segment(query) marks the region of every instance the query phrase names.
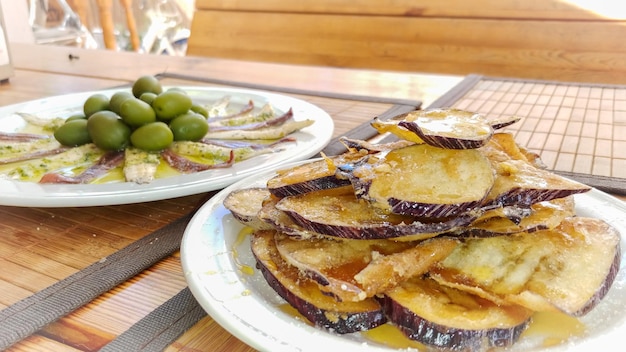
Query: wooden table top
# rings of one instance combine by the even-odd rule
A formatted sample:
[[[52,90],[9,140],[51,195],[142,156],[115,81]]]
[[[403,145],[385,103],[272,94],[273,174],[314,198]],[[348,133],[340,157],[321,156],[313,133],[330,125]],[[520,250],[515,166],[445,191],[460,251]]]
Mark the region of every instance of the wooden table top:
[[[16,74],[0,86],[0,107],[50,96],[109,88],[128,84],[141,75],[169,73],[204,79],[221,80],[329,93],[417,100],[427,106],[462,81],[463,77],[284,65],[188,57],[150,56],[127,52],[93,51],[72,48],[12,43],[11,49]],[[0,309],[7,308],[96,263],[189,213],[208,198],[206,194],[189,196],[138,204],[72,208],[35,208],[0,206],[0,304]],[[117,338],[185,288],[186,283],[180,264],[180,254],[175,252],[94,299],[11,346],[9,351],[96,351]],[[227,351],[251,351],[255,350],[225,330],[209,316],[205,316],[176,339],[164,350]],[[385,102],[361,102],[302,94],[289,93],[312,102],[329,111],[335,122],[334,137],[340,136],[388,109],[392,104]],[[166,74],[164,79],[173,84],[190,82]],[[192,84],[205,84],[200,79]]]

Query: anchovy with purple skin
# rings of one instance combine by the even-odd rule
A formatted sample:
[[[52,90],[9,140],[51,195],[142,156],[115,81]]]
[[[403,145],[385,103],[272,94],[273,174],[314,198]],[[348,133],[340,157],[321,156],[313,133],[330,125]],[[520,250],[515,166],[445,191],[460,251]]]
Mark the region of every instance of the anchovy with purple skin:
[[[269,126],[262,128],[247,130],[241,130],[235,129],[231,130],[213,131],[210,128],[205,138],[215,139],[236,140],[234,139],[243,140],[273,140],[282,138],[290,134],[305,128],[313,124],[315,120],[309,119],[304,120],[288,120],[281,125]]]
[[[106,153],[94,164],[78,175],[72,176],[64,175],[56,172],[44,174],[38,183],[74,184],[82,184],[89,183],[100,176],[106,173],[110,170],[122,164],[124,160],[124,151],[112,151]]]
[[[52,172],[62,169],[81,167],[87,167],[96,162],[104,153],[101,149],[97,148],[94,144],[90,143],[74,148],[68,148],[59,153],[47,156],[43,158],[30,160],[8,171],[6,175],[11,179],[25,181],[37,182],[45,173]]]
[[[229,159],[224,162],[219,163],[215,164],[207,164],[194,162],[182,156],[175,153],[171,149],[166,149],[160,153],[161,155],[166,162],[175,169],[179,171],[179,172],[188,173],[203,171],[211,169],[226,168],[230,167],[234,164],[235,160],[235,154],[233,150],[230,151],[230,155]]]
[[[13,141],[9,139],[0,141],[0,164],[9,164],[15,162],[30,160],[60,153],[68,150],[69,148],[63,146],[53,138],[44,137],[46,138],[30,139],[26,141]],[[13,135],[10,133],[6,135]],[[17,137],[21,139],[23,137]]]
[[[287,112],[282,115],[271,118],[263,121],[250,123],[242,125],[210,125],[209,129],[211,132],[228,131],[236,130],[238,131],[253,130],[257,130],[262,128],[280,125],[288,120],[293,118],[293,110],[290,108]]]
[[[210,116],[206,119],[210,123],[221,121],[223,121],[242,116],[253,111],[254,107],[255,106],[253,101],[249,100],[248,104],[244,106],[241,110],[232,114],[226,115],[222,115]]]
[[[256,150],[274,147],[279,144],[292,142],[296,142],[296,139],[292,137],[287,137],[271,143],[261,143],[249,141],[233,140],[222,140],[205,138],[199,141],[199,142],[211,145],[214,145],[226,148],[236,149],[239,148],[250,148]]]
[[[214,120],[209,122],[209,130],[226,126],[240,126],[260,122],[277,117],[273,106],[269,104],[265,104],[258,110],[253,110],[246,113],[240,115],[238,114],[227,119],[222,119]]]
[[[6,141],[25,142],[38,140],[42,139],[46,139],[50,138],[49,136],[40,134],[25,133],[11,132],[0,132],[0,141]]]
[[[35,159],[55,155],[65,152],[70,148],[64,147],[57,148],[46,150],[41,150],[33,152],[27,153],[21,153],[17,155],[14,155],[8,158],[0,158],[0,165],[4,164],[8,164],[16,162],[32,160]]]

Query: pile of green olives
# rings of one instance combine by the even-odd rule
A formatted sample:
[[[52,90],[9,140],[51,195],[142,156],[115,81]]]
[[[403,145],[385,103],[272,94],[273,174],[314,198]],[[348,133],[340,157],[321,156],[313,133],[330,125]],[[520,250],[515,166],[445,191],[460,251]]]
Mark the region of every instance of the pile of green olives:
[[[172,88],[164,91],[160,82],[156,77],[147,75],[139,78],[133,82],[132,91],[117,91],[110,97],[99,93],[91,95],[84,101],[82,114],[70,116],[54,133],[55,139],[63,145],[72,147],[92,143],[104,150],[123,150],[130,145],[147,151],[157,151],[165,149],[174,141],[198,141],[208,132],[207,111],[204,107],[194,102],[184,90],[179,88]]]

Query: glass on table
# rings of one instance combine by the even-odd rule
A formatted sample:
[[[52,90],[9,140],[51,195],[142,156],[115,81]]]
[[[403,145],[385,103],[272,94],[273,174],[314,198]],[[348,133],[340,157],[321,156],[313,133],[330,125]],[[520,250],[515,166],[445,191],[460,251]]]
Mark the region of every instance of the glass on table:
[[[53,44],[77,46],[87,48],[96,48],[97,44],[90,32],[81,22],[78,16],[65,0],[29,0],[29,24],[32,28],[36,44]]]

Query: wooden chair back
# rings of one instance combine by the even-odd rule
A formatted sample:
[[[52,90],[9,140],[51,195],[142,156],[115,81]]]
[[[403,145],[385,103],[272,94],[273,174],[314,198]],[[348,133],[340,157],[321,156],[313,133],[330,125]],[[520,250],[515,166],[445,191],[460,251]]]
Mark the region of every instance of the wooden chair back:
[[[196,10],[192,23],[187,55],[216,57],[337,67],[426,72],[463,75],[473,73],[496,76],[573,81],[587,81],[626,84],[626,15],[620,3],[609,0],[583,1],[577,7],[576,1],[542,0],[474,0],[397,0],[393,1],[363,0],[342,1],[338,0],[292,1],[273,0],[247,1],[196,0]]]

